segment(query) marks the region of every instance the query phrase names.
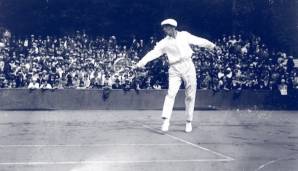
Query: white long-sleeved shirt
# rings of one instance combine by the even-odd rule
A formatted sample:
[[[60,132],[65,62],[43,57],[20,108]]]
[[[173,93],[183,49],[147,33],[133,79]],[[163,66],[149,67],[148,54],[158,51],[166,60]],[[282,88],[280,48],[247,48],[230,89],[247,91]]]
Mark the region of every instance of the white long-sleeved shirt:
[[[29,89],[39,89],[40,87],[39,83],[35,82],[34,84],[34,82],[30,82],[28,86]]]
[[[185,31],[177,31],[177,34],[175,38],[168,36],[167,36],[156,44],[153,50],[152,50],[145,55],[137,64],[138,67],[143,67],[149,62],[159,57],[164,54],[166,54],[170,65],[172,64],[189,58],[190,59],[193,53],[193,51],[190,46],[191,45],[198,45],[196,46],[212,49],[215,47],[215,44],[203,38],[198,37],[191,34]]]

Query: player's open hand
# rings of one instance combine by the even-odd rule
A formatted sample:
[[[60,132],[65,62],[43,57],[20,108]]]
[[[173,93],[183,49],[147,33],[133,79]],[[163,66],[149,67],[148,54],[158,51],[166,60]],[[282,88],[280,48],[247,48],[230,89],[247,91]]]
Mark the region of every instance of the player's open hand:
[[[215,54],[221,53],[222,51],[222,50],[219,46],[215,46],[213,50]]]

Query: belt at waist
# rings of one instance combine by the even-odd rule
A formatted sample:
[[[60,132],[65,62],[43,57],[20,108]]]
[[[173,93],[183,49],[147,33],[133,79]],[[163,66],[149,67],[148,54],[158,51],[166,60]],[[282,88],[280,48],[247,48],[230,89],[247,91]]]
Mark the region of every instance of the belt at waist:
[[[185,62],[189,61],[193,61],[192,60],[191,58],[183,58],[179,60],[169,64],[170,65],[174,65]]]

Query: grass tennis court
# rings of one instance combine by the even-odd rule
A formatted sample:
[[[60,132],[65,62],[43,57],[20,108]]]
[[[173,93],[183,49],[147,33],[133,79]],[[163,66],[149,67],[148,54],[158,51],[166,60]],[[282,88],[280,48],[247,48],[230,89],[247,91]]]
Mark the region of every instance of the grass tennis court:
[[[219,111],[215,110],[195,111],[192,133],[184,133],[184,111],[174,111],[169,133],[161,133],[159,129],[161,124],[160,115],[161,111],[155,110],[64,110],[55,110],[51,111],[0,111],[0,119],[0,171],[100,171],[144,171],[155,170],[164,171],[180,171],[184,170],[207,171],[219,170],[224,171],[292,171],[298,170],[298,112],[294,111],[271,111],[231,110]]]

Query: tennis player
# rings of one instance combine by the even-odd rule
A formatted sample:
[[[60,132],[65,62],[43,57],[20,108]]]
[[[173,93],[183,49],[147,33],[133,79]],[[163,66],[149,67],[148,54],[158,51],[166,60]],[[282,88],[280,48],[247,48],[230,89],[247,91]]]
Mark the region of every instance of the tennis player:
[[[149,62],[165,54],[166,54],[169,62],[169,85],[167,94],[165,98],[163,107],[162,116],[163,122],[161,130],[165,132],[169,130],[170,122],[171,117],[175,99],[175,97],[179,89],[182,82],[183,81],[185,85],[185,91],[186,119],[186,123],[185,132],[192,132],[192,124],[195,101],[197,84],[196,75],[196,70],[192,58],[193,51],[189,45],[196,45],[200,47],[204,47],[212,50],[216,47],[215,44],[203,38],[195,36],[185,31],[177,31],[177,21],[173,19],[166,19],[161,22],[161,26],[166,36],[156,44],[154,48],[150,51],[138,62],[134,68],[142,68]]]

